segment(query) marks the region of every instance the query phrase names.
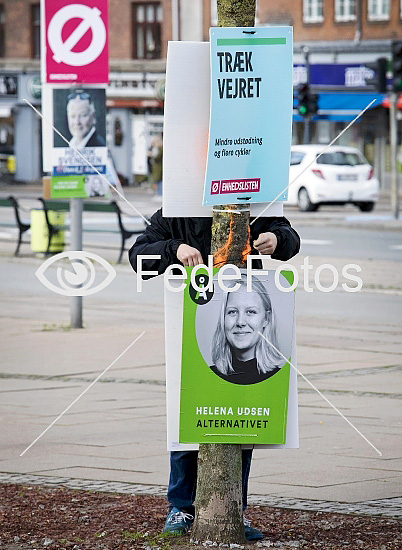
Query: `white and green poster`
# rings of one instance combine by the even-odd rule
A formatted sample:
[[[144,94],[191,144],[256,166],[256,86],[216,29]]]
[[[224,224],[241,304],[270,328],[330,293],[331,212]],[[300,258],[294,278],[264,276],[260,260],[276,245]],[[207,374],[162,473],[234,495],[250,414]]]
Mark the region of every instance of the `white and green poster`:
[[[103,176],[107,175],[108,155],[106,144],[106,95],[105,88],[84,87],[86,88],[57,88],[53,90],[53,123],[58,132],[53,132],[52,157],[51,198],[73,198],[104,197],[109,195],[109,187]]]
[[[52,176],[51,181],[51,198],[77,198],[100,197],[109,197],[109,187],[106,181],[100,176],[96,174],[91,174],[89,175],[77,175],[73,176],[69,175],[65,176]]]
[[[293,360],[292,356],[294,328],[294,291],[286,292],[276,287],[273,271],[250,278],[251,288],[247,289],[247,274],[243,269],[239,280],[218,280],[218,270],[214,270],[213,285],[207,288],[208,275],[200,270],[195,278],[199,288],[196,292],[190,283],[191,268],[188,268],[187,286],[184,291],[179,426],[179,444],[205,443],[286,444],[290,370],[289,360]],[[292,282],[293,273],[283,271],[280,275],[281,287],[289,287]]]

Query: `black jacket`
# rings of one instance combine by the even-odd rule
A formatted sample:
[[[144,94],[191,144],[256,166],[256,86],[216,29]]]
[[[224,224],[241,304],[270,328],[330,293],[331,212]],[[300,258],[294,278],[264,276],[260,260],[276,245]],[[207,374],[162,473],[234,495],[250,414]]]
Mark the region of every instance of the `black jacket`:
[[[151,225],[147,226],[145,232],[139,236],[129,252],[129,261],[136,272],[138,254],[145,255],[157,254],[161,255],[161,260],[149,260],[143,261],[143,269],[156,271],[160,274],[164,273],[167,267],[175,263],[180,263],[176,255],[179,245],[184,243],[199,250],[206,264],[210,251],[212,218],[163,218],[161,208],[150,218]],[[284,217],[260,217],[250,226],[251,234],[251,246],[261,233],[271,232],[276,235],[278,242],[275,252],[271,257],[278,260],[287,261],[300,251],[300,239],[297,233],[291,226],[288,220]],[[253,249],[251,254],[259,255],[257,250]],[[150,278],[144,275],[143,279]],[[258,266],[253,264],[253,268]]]
[[[104,138],[96,131],[95,131],[93,135],[90,138],[85,146],[85,147],[89,147],[106,146],[106,142]]]
[[[257,367],[257,362],[256,357],[246,361],[239,361],[233,354],[232,361],[232,366],[233,370],[227,374],[224,374],[219,371],[215,365],[211,366],[211,370],[221,378],[231,383],[242,385],[246,385],[258,383],[267,379],[281,370],[277,367],[265,373],[259,371]]]

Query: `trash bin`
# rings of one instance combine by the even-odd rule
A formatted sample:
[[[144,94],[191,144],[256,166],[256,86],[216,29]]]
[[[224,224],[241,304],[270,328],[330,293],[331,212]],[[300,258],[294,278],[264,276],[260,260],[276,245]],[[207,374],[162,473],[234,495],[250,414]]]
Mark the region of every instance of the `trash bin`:
[[[15,174],[16,170],[16,162],[15,157],[14,155],[10,155],[7,159],[6,164],[7,171],[11,174]]]
[[[46,252],[48,244],[48,229],[44,211],[37,209],[38,210],[33,209],[31,212],[31,248],[33,252]],[[53,236],[50,247],[49,252],[54,253],[62,252],[65,244],[64,239],[64,230],[60,230],[57,234]],[[65,213],[48,210],[49,221],[54,227],[64,226],[65,218]]]

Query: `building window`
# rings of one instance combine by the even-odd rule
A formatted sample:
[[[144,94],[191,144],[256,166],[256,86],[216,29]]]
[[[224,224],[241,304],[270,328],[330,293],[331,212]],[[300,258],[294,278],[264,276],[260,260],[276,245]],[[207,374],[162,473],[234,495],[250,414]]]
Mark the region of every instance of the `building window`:
[[[32,4],[31,7],[31,57],[35,59],[40,59],[40,4]]]
[[[324,21],[323,12],[323,0],[303,0],[303,21],[306,23],[316,23]]]
[[[335,22],[343,22],[354,21],[356,18],[356,0],[335,0]]]
[[[161,58],[161,37],[162,15],[162,5],[158,2],[150,2],[138,3],[136,2],[132,4],[133,24],[133,43],[132,54],[134,59],[156,59]]]
[[[6,57],[5,56],[5,18],[4,5],[0,3],[0,58]]]
[[[368,21],[376,21],[389,20],[390,16],[390,0],[368,0]]]

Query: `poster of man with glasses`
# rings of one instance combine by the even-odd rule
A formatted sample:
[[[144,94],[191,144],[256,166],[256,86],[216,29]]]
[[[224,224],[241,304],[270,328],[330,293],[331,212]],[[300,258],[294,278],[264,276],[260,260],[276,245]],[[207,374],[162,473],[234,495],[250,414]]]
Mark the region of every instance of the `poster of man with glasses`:
[[[52,158],[53,162],[52,181],[52,197],[72,197],[105,196],[108,191],[107,183],[98,175],[106,173],[107,158],[106,135],[106,121],[105,88],[74,87],[66,89],[57,88],[53,90],[53,119],[54,127],[59,131],[53,133],[53,147]],[[92,180],[96,181],[97,188],[96,193],[92,193]]]
[[[69,142],[71,146],[77,149],[81,149],[85,147],[106,147],[105,130],[105,89],[72,88],[74,89],[54,89],[54,120],[55,126]],[[54,133],[54,147],[66,147],[66,143],[58,134]]]

